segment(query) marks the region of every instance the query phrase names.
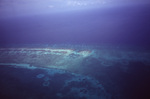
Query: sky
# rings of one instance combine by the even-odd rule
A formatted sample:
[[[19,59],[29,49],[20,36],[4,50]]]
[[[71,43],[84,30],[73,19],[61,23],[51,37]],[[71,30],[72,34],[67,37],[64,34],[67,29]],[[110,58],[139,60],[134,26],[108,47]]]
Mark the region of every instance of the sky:
[[[113,2],[103,3],[99,1],[100,3],[93,3],[89,0],[73,0],[42,0],[42,2],[39,0],[12,0],[9,2],[7,2],[11,0],[1,0],[0,17],[0,44],[3,43],[85,43],[89,44],[90,43],[114,43],[121,44],[146,45],[146,46],[150,45],[150,6],[147,0],[113,0]],[[67,2],[74,2],[69,5],[66,5],[67,3]],[[92,1],[97,2],[99,0],[92,0]],[[79,2],[81,3],[74,3]],[[104,5],[106,6],[99,6]],[[87,3],[87,5],[84,4]]]
[[[1,17],[21,16],[24,15],[40,14],[45,13],[59,12],[69,10],[83,10],[81,9],[87,10],[93,8],[100,8],[116,6],[124,6],[131,5],[133,6],[139,4],[150,4],[150,0],[0,0],[0,9]]]

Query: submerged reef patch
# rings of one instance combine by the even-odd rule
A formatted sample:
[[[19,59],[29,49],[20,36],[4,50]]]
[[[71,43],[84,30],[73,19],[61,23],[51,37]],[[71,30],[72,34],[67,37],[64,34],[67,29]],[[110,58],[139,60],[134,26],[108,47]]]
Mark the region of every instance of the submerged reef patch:
[[[42,85],[45,86],[49,86],[50,82],[49,81],[45,81],[45,83],[44,81]]]
[[[99,81],[94,78],[87,76],[75,73],[69,72],[64,70],[54,69],[42,69],[45,71],[42,73],[37,75],[37,78],[43,78],[41,79],[42,85],[43,87],[47,87],[49,92],[49,93],[53,90],[57,91],[56,92],[55,94],[58,99],[62,98],[65,99],[97,99],[101,99],[102,96],[102,99],[109,99],[109,98],[105,96],[109,96],[109,93],[106,92],[104,87],[103,86]],[[49,87],[50,85],[54,87]]]
[[[35,77],[40,78],[42,78],[46,75],[42,74],[39,74]]]

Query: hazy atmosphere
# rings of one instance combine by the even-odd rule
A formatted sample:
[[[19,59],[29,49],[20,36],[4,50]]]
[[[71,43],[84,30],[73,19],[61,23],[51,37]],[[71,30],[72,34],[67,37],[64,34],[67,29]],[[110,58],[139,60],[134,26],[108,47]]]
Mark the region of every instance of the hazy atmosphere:
[[[100,3],[103,1],[99,0],[99,4],[95,4],[94,2],[98,2],[98,0],[93,1],[87,0],[88,2],[85,8],[81,8],[85,5],[71,5],[65,6],[67,0],[56,0],[54,3],[54,0],[47,0],[43,2],[40,7],[36,4],[39,4],[40,0],[32,0],[32,2],[22,0],[22,1],[11,0],[11,2],[6,1],[1,1],[1,10],[2,15],[0,21],[0,32],[1,34],[0,39],[0,43],[50,43],[54,42],[59,43],[109,43],[138,44],[143,45],[150,44],[150,33],[149,35],[150,30],[149,25],[150,27],[150,9],[148,1],[144,1],[140,0],[136,1],[134,0],[118,2],[117,0],[105,0],[106,4]],[[51,3],[57,7],[49,9],[44,9],[42,6],[46,6],[47,2]],[[79,4],[82,4],[84,0],[81,0]],[[65,2],[64,6],[59,6],[64,4]],[[90,7],[92,6],[92,8],[87,8]],[[70,1],[72,0],[68,0],[68,2]],[[66,7],[70,6],[70,8]]]

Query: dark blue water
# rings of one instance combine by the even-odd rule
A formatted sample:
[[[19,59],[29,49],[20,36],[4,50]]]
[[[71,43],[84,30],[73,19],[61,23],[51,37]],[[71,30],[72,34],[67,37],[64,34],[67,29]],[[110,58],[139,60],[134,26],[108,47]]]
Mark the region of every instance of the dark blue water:
[[[139,50],[143,52],[145,57],[147,58],[147,62],[149,62],[150,38],[150,5],[146,4],[144,5],[137,5],[123,6],[94,9],[69,11],[59,12],[55,13],[39,14],[28,15],[5,18],[0,18],[0,46],[3,47],[23,47],[49,47],[49,45],[59,45],[55,48],[59,48],[61,44],[68,44],[67,48],[72,47],[70,45],[74,46],[77,44],[82,45],[105,46],[114,46],[115,48],[121,46],[123,51],[127,49],[132,47],[135,51]],[[150,94],[149,96],[150,88],[150,64],[145,64],[145,60],[143,61],[134,59],[126,64],[126,59],[123,64],[118,62],[109,67],[102,66],[100,62],[95,58],[86,58],[86,60],[90,60],[91,64],[83,60],[82,66],[89,66],[85,73],[81,74],[77,71],[72,72],[64,70],[54,69],[45,69],[41,68],[35,69],[17,68],[13,66],[8,66],[0,65],[0,98],[3,99],[150,99]],[[84,49],[91,49],[89,46]],[[139,59],[138,54],[135,58]],[[42,44],[49,44],[43,46]],[[4,53],[0,53],[1,56]],[[127,71],[124,69],[128,68]],[[125,64],[127,66],[124,68]],[[28,44],[27,46],[24,44]],[[78,49],[76,46],[76,50]],[[117,56],[116,54],[113,56]],[[67,81],[67,85],[65,85]],[[18,44],[19,46],[15,45]]]

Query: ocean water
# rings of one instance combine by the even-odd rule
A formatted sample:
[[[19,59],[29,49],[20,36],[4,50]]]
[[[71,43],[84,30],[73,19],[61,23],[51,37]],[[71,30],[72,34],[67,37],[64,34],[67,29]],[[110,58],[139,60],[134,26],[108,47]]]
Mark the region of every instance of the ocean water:
[[[100,8],[98,0],[93,3],[85,2],[79,2],[68,3],[69,7],[65,8],[61,0],[58,2],[53,1],[54,5],[50,5],[47,7],[55,9],[44,10],[48,8],[45,8],[37,4],[33,5],[32,2],[27,2],[23,0],[21,1],[16,1],[8,2],[0,1],[1,14],[0,19],[0,98],[3,99],[150,99],[150,21],[150,3],[145,1],[136,3],[116,3],[103,2]],[[81,7],[82,5],[86,6],[91,4],[95,5],[91,7]],[[68,8],[72,5],[75,8]],[[46,4],[41,2],[42,6]],[[102,5],[106,3],[106,7]],[[58,6],[60,2],[61,6]]]

